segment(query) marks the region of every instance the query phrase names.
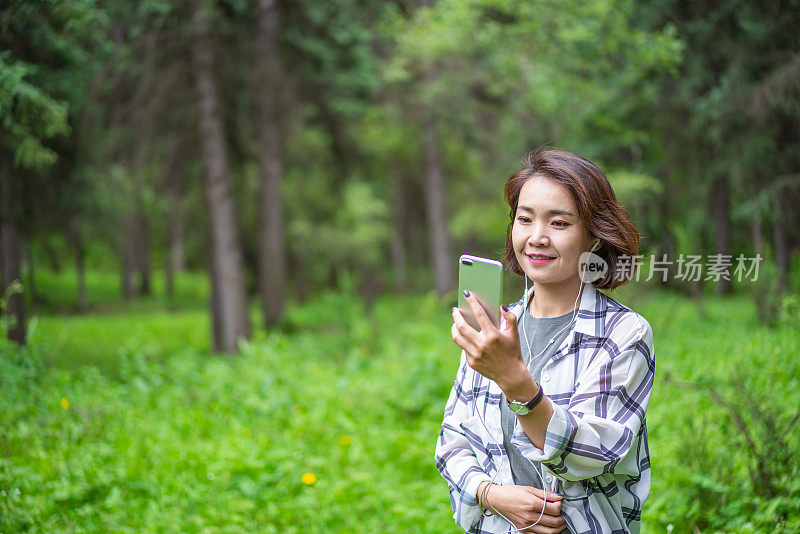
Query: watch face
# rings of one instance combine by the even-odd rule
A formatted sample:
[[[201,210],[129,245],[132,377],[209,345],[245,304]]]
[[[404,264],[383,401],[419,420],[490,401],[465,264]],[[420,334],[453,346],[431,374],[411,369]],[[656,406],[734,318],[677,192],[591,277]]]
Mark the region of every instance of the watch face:
[[[531,411],[525,405],[516,401],[512,401],[508,403],[508,404],[511,411],[518,415],[526,415]]]

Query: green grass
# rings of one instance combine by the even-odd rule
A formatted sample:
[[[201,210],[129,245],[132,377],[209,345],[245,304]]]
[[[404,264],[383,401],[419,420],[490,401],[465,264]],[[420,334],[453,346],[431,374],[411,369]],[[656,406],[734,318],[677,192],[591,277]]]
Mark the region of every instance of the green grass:
[[[458,365],[459,350],[450,339],[448,306],[431,296],[384,296],[369,311],[354,297],[323,292],[303,305],[290,304],[282,329],[267,334],[259,330],[237,357],[208,355],[208,316],[203,302],[171,311],[159,310],[155,298],[126,307],[109,301],[103,312],[85,316],[41,315],[34,319],[31,348],[22,350],[0,345],[0,497],[0,528],[4,531],[134,532],[145,531],[227,532],[454,532],[446,486],[433,465],[433,452],[444,405]],[[776,451],[775,464],[791,466],[775,477],[781,494],[772,500],[754,496],[749,477],[750,455],[729,416],[704,393],[683,389],[664,381],[667,374],[679,380],[713,384],[726,399],[738,400],[786,423],[800,404],[800,329],[790,324],[772,330],[759,325],[748,297],[705,298],[702,314],[694,302],[674,294],[629,288],[612,295],[648,318],[655,332],[657,379],[648,416],[654,482],[644,515],[645,532],[662,532],[672,523],[675,532],[732,532],[797,531],[800,521],[799,468]],[[756,438],[766,440],[770,432],[753,408],[742,411]],[[781,445],[791,455],[800,451],[797,427]],[[308,472],[317,478],[310,486],[301,479]]]
[[[210,322],[207,303],[208,283],[205,273],[183,272],[175,278],[175,294],[170,298],[165,295],[163,274],[155,270],[152,276],[152,295],[125,300],[121,298],[119,274],[89,270],[86,277],[88,313],[84,315],[77,315],[76,275],[74,271],[66,269],[60,272],[37,271],[36,280],[38,299],[34,308],[29,337],[31,343],[38,346],[44,363],[49,367],[72,369],[85,365],[97,366],[105,375],[118,376],[121,356],[138,352],[149,359],[162,360],[183,349],[193,349],[201,353],[208,353],[210,345]],[[32,295],[26,294],[31,305]]]
[[[210,344],[210,329],[208,312],[204,310],[185,310],[173,312],[161,311],[105,314],[88,317],[80,316],[40,316],[34,323],[35,327],[30,336],[31,342],[40,345],[44,362],[47,366],[65,369],[74,369],[83,365],[97,366],[104,374],[117,375],[122,355],[138,353],[150,359],[162,360],[179,351],[188,348],[204,353],[208,352]]]
[[[209,293],[207,275],[202,272],[180,272],[175,279],[174,296],[170,298],[166,296],[164,272],[154,269],[151,273],[151,295],[126,301],[122,297],[120,274],[112,271],[86,271],[86,299],[89,312],[98,313],[163,310],[168,309],[172,310],[204,308]],[[35,276],[36,300],[29,290],[24,293],[28,306],[46,314],[72,314],[77,312],[77,277],[74,269],[64,269],[58,272],[37,269]],[[24,276],[23,281],[27,288],[30,281]]]

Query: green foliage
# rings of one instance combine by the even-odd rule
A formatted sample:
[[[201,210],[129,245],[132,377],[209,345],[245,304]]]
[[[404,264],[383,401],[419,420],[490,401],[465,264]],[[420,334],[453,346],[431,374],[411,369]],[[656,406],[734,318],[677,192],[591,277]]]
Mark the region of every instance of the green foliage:
[[[368,319],[355,298],[329,294],[288,315],[299,330],[291,335],[275,332],[260,342],[248,344],[236,360],[211,359],[192,349],[178,350],[162,363],[140,352],[118,353],[121,378],[113,382],[90,366],[64,372],[43,368],[36,345],[24,353],[3,353],[0,395],[2,448],[8,453],[0,459],[0,485],[4,491],[0,529],[7,531],[48,530],[209,529],[234,532],[246,529],[270,532],[393,530],[445,531],[451,526],[445,489],[432,463],[432,453],[442,408],[457,362],[457,352],[446,337],[434,334],[447,331],[448,316],[435,299],[408,298],[382,302]],[[312,486],[301,482],[305,472],[317,476]],[[416,321],[398,321],[398,317],[414,317]]]
[[[616,172],[609,172],[608,177],[620,203],[624,205],[638,204],[645,201],[650,197],[658,195],[662,193],[664,188],[663,183],[653,176],[648,174],[626,170],[621,170]]]
[[[53,98],[27,80],[34,67],[12,58],[9,50],[0,51],[0,128],[3,132],[2,139],[3,148],[10,150],[14,155],[14,165],[35,169],[42,169],[54,164],[57,158],[56,152],[42,144],[43,140],[70,131],[67,121],[67,108],[66,104]]]
[[[6,332],[16,328],[19,323],[19,315],[16,313],[8,313],[7,307],[12,296],[20,294],[24,294],[24,288],[20,280],[12,280],[0,295],[0,336],[6,342]]]
[[[793,294],[789,294],[782,297],[781,302],[780,322],[788,327],[800,329],[800,296]]]
[[[758,279],[754,282],[749,283],[747,286],[748,292],[751,296],[756,306],[759,319],[762,323],[773,327],[778,324],[780,317],[782,305],[782,296],[779,284],[779,276],[776,266],[770,262],[764,262],[760,267]]]
[[[772,328],[761,325],[747,294],[731,298],[707,298],[703,317],[688,299],[655,297],[635,308],[654,325],[658,377],[648,413],[648,426],[653,466],[653,487],[645,509],[646,522],[659,532],[672,523],[676,532],[708,531],[719,532],[795,532],[800,523],[796,510],[800,498],[796,458],[800,451],[800,429],[795,425],[788,429],[800,403],[798,391],[800,330],[787,326]],[[754,445],[750,447],[734,413],[741,421]],[[786,430],[780,445],[772,447]],[[757,467],[761,460],[764,468],[760,473]],[[727,407],[714,398],[713,394],[726,403]]]
[[[679,220],[686,216],[686,208],[694,210],[699,198],[711,198],[710,184],[720,177],[731,183],[730,204],[734,221],[738,218],[743,223],[733,230],[733,247],[747,250],[752,240],[743,230],[757,217],[766,224],[774,210],[768,199],[784,176],[796,175],[799,162],[797,150],[798,130],[784,126],[797,123],[800,115],[796,97],[800,79],[796,58],[797,44],[795,28],[799,4],[795,1],[773,6],[772,11],[752,2],[733,0],[725,2],[684,2],[673,0],[637,3],[638,18],[644,27],[655,29],[670,25],[685,49],[677,76],[656,73],[659,100],[650,113],[641,116],[661,141],[644,158],[645,166],[662,170],[670,199],[670,219]],[[795,184],[783,191],[794,196],[798,189]],[[713,232],[713,222],[705,215],[704,224]],[[789,234],[798,225],[784,222]],[[706,241],[705,251],[711,249],[712,241]],[[658,226],[654,226],[655,236],[659,237]],[[787,206],[781,211],[792,212]]]
[[[648,84],[647,75],[653,72],[673,71],[680,57],[681,45],[672,26],[653,32],[639,28],[632,19],[635,3],[628,1],[604,1],[559,3],[478,1],[474,2],[443,1],[418,11],[406,24],[396,23],[390,30],[397,40],[397,52],[386,65],[387,80],[394,83],[408,83],[428,69],[435,71],[435,79],[425,78],[415,89],[420,99],[450,125],[459,124],[481,136],[480,126],[473,117],[483,108],[490,112],[503,108],[502,121],[513,121],[516,127],[508,132],[519,139],[502,138],[498,146],[509,143],[519,152],[531,147],[529,143],[551,141],[556,137],[558,144],[595,155],[611,147],[599,145],[600,141],[626,147],[642,141],[642,133],[631,128],[626,118],[632,108],[657,101],[656,89]],[[527,128],[546,127],[538,135]]]
[[[383,258],[383,252],[386,248],[390,235],[388,207],[385,201],[374,193],[373,186],[366,182],[353,180],[346,184],[343,190],[341,203],[329,217],[294,217],[288,231],[299,255],[307,256],[309,261],[325,266],[332,266],[338,271],[352,271],[364,266],[378,266]],[[308,187],[308,182],[301,193],[308,201],[307,206],[319,199],[318,192]],[[305,213],[316,211],[306,207]]]
[[[520,166],[516,163],[525,152],[538,145],[552,144],[590,157],[617,169],[622,199],[643,208],[655,202],[664,188],[642,161],[620,156],[647,148],[652,141],[649,124],[640,124],[634,119],[642,110],[657,106],[661,95],[651,80],[654,73],[675,73],[683,48],[673,26],[647,29],[636,22],[636,3],[625,0],[581,2],[509,2],[493,0],[463,2],[446,0],[388,17],[379,32],[390,37],[391,51],[380,64],[387,97],[377,105],[382,109],[400,107],[417,125],[431,116],[435,121],[446,164],[450,232],[456,243],[493,251],[502,247],[508,213],[501,194],[503,180]],[[406,139],[408,144],[419,143],[420,134],[412,131]],[[388,114],[404,130],[403,115]],[[398,150],[392,163],[403,158]],[[395,137],[387,135],[390,144],[395,144]],[[381,143],[373,137],[370,146]]]
[[[376,7],[363,0],[351,0],[336,2],[322,2],[311,0],[290,3],[283,26],[284,40],[301,59],[294,66],[305,83],[315,90],[324,90],[326,95],[321,112],[329,111],[346,119],[358,116],[364,111],[378,84],[374,55],[370,47],[370,40],[375,37],[368,26],[372,11],[380,11],[383,7]]]
[[[440,145],[453,249],[498,250],[502,245],[507,217],[499,189],[526,150],[547,143],[590,157],[609,172],[618,194],[637,220],[645,220],[643,250],[666,243],[666,228],[683,231],[688,253],[710,253],[715,228],[704,205],[712,178],[730,176],[734,251],[751,242],[745,226],[762,215],[765,235],[770,232],[770,190],[779,184],[787,199],[797,191],[796,134],[798,71],[794,57],[793,4],[778,6],[775,16],[739,0],[719,4],[617,0],[564,1],[444,0],[431,3],[305,0],[279,3],[278,41],[282,63],[280,114],[283,147],[285,226],[293,273],[313,290],[338,278],[334,271],[390,272],[390,232],[406,249],[410,285],[419,285],[429,276],[424,217],[423,123],[432,118]],[[9,46],[0,58],[0,120],[4,131],[20,130],[1,139],[13,149],[19,162],[37,168],[25,185],[23,213],[36,215],[29,225],[33,244],[63,233],[91,244],[110,243],[117,252],[142,229],[131,221],[145,219],[155,262],[169,239],[168,212],[177,205],[186,228],[207,229],[200,148],[197,138],[195,87],[186,70],[191,53],[190,4],[151,0],[139,2],[16,0],[0,14],[0,39]],[[254,103],[255,3],[236,0],[210,2],[221,115],[225,124],[246,265],[251,271],[258,258],[258,174],[254,149],[260,126]],[[207,231],[187,235],[186,254],[190,265],[205,265],[208,251]],[[313,249],[321,254],[307,261],[308,239],[315,235],[344,245]],[[406,213],[393,213],[396,199],[403,198]],[[787,217],[787,241],[795,239],[791,217]],[[65,165],[51,166],[59,154]]]
[[[433,466],[433,450],[444,406],[458,363],[458,350],[449,338],[449,313],[433,295],[381,297],[367,313],[364,303],[350,294],[321,292],[303,305],[290,305],[281,331],[259,332],[236,358],[213,358],[190,340],[174,341],[183,332],[207,330],[206,317],[153,315],[151,324],[135,312],[109,317],[40,317],[31,327],[30,347],[0,343],[0,450],[0,531],[251,530],[269,532],[454,531],[445,484]],[[760,325],[747,295],[730,298],[708,297],[703,318],[688,298],[660,292],[632,300],[639,289],[615,297],[646,316],[654,329],[658,370],[647,420],[653,469],[652,491],[644,508],[644,532],[694,532],[795,532],[800,524],[800,474],[794,460],[800,452],[800,432],[795,425],[775,449],[769,448],[784,431],[800,403],[798,383],[800,330],[787,324],[771,329]],[[707,395],[707,385],[736,407],[759,451],[770,453],[769,480],[775,491],[769,494],[752,475],[754,458],[730,411]],[[59,338],[72,359],[53,366],[49,339]],[[113,363],[113,369],[96,367],[91,343]],[[677,385],[676,380],[694,385],[688,389]]]
[[[357,257],[360,263],[376,266],[383,257],[382,251],[386,250],[390,233],[388,225],[388,207],[385,201],[377,196],[367,182],[349,181],[345,187],[341,209],[337,214],[334,224],[339,233],[338,238],[327,242],[338,244],[333,250],[333,263],[337,264],[347,262],[351,262]]]
[[[109,258],[97,258],[101,267],[86,270],[87,305],[90,311],[112,313],[133,311],[145,313],[166,308],[171,310],[180,309],[206,309],[209,292],[207,275],[202,272],[178,272],[174,280],[175,292],[173,298],[166,297],[165,276],[162,270],[153,270],[151,274],[154,295],[146,298],[142,297],[130,302],[120,302],[121,283],[119,273],[100,269]],[[75,312],[77,293],[76,284],[77,274],[73,268],[64,268],[58,272],[42,269],[36,271],[35,276],[37,298],[34,302],[29,291],[25,293],[28,305],[35,305],[39,313],[58,314]],[[105,250],[96,251],[99,256],[107,254]],[[31,281],[24,277],[24,282],[29,288]]]
[[[0,53],[0,129],[3,133],[0,143],[14,154],[14,165],[41,172],[54,164],[58,156],[57,151],[44,142],[54,137],[72,133],[69,114],[81,109],[86,89],[94,71],[95,61],[101,61],[107,49],[107,41],[104,32],[108,21],[103,10],[99,9],[95,0],[77,0],[63,1],[43,0],[21,1],[9,1],[0,14],[0,41],[4,44]]]

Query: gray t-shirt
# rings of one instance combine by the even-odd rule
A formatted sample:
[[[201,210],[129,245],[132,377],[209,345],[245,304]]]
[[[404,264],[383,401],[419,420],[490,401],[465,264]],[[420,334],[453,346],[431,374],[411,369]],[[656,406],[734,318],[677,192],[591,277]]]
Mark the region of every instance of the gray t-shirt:
[[[534,318],[526,308],[522,314],[518,323],[519,336],[521,341],[523,357],[533,378],[539,383],[542,369],[547,362],[554,354],[571,330],[567,325],[570,323],[574,312],[570,312],[561,316],[552,318]],[[508,407],[504,395],[500,404],[501,414],[501,424],[503,431],[504,446],[507,451],[515,484],[543,488],[539,473],[540,463],[526,460],[511,443],[516,415]],[[531,354],[536,355],[531,362]],[[530,343],[530,352],[528,347]]]

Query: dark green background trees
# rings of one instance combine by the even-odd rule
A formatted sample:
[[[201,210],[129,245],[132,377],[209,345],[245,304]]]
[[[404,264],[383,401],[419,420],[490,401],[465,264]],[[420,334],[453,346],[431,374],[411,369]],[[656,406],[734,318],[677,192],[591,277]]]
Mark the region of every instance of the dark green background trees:
[[[368,300],[381,291],[434,288],[442,295],[454,287],[453,257],[463,250],[494,255],[506,225],[499,186],[524,152],[544,143],[559,146],[595,159],[606,171],[643,232],[643,254],[764,254],[775,267],[780,291],[791,291],[790,266],[798,250],[798,127],[800,116],[796,3],[633,1],[548,2],[460,1],[420,2],[324,2],[158,1],[138,2],[5,2],[1,11],[4,228],[4,288],[26,270],[28,306],[37,304],[36,265],[54,269],[73,262],[80,280],[87,261],[120,272],[120,290],[126,298],[151,292],[151,269],[163,271],[170,292],[176,270],[206,269],[212,281],[211,307],[216,348],[234,351],[237,338],[250,336],[247,295],[260,299],[264,327],[279,321],[285,301],[351,279]],[[86,312],[85,284],[80,282],[74,306]],[[11,296],[8,309],[24,318],[22,300]],[[19,320],[13,337],[23,341],[24,320]],[[717,290],[732,292],[732,282],[722,280]]]

